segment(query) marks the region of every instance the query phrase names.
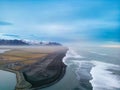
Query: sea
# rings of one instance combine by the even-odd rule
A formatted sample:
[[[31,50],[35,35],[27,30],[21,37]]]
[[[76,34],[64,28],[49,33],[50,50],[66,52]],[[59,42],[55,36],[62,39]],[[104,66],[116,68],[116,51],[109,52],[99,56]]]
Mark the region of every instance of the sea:
[[[67,66],[66,72],[63,78],[55,84],[49,87],[47,87],[39,90],[120,90],[120,47],[116,48],[114,47],[110,47],[90,46],[85,46],[79,47],[79,45],[76,46],[72,45],[74,46],[70,46],[68,51],[66,55],[66,57],[64,57],[63,61]]]

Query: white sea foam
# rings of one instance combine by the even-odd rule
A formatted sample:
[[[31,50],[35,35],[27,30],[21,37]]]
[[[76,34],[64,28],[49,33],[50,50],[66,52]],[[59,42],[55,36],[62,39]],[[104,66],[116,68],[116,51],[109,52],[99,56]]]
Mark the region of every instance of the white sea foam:
[[[84,57],[80,55],[76,52],[74,50],[70,49],[67,54],[69,57],[69,58],[73,57],[74,58],[84,58]]]
[[[69,56],[68,52],[70,51],[67,51],[66,55],[63,59],[63,63],[66,65],[67,65],[66,60]]]
[[[88,80],[88,82],[91,78],[92,79],[90,72],[90,71],[93,66],[94,65],[90,62],[86,61],[74,61],[74,63],[79,67],[75,70],[77,71],[75,72],[77,76],[77,79],[79,80],[83,79],[81,80]]]
[[[120,76],[117,75],[112,73],[113,72],[108,69],[115,70],[119,70],[120,66],[112,64],[102,62],[93,60],[94,61],[85,61],[80,59],[84,58],[78,54],[73,50],[69,50],[66,55],[66,57],[64,57],[63,62],[67,65],[74,64],[76,66],[76,70],[75,72],[77,76],[78,81],[79,80],[83,79],[82,80],[84,79],[89,80],[90,83],[92,84],[93,90],[116,90],[117,87],[119,90],[120,86]],[[73,58],[73,60],[69,60],[69,58]],[[101,55],[105,55],[107,54],[103,54]],[[95,53],[97,52],[92,52]]]
[[[75,59],[74,64],[76,64],[78,66],[75,73],[76,73],[78,81],[79,80],[87,80],[92,84],[93,90],[116,90],[116,88],[120,88],[120,76],[118,75],[113,74],[111,70],[110,72],[109,69],[115,70],[119,70],[120,66],[112,64],[104,63],[105,62],[93,61],[76,61]]]
[[[115,90],[115,88],[120,88],[120,76],[116,76],[116,75],[109,71],[107,70],[110,69],[120,68],[119,66],[112,64],[105,63],[96,61],[92,61],[92,63],[96,66],[92,68],[91,72],[90,72],[93,78],[94,79],[90,80],[91,83],[93,87],[93,90]]]
[[[67,61],[66,60],[70,58],[73,58],[74,61],[74,59],[78,59],[78,60],[82,58],[84,58],[84,57],[76,53],[74,50],[70,49],[69,49],[66,54],[66,55],[63,59],[64,64],[68,65]],[[69,60],[69,62],[70,62],[70,61]],[[69,65],[70,65],[70,64],[69,63]]]

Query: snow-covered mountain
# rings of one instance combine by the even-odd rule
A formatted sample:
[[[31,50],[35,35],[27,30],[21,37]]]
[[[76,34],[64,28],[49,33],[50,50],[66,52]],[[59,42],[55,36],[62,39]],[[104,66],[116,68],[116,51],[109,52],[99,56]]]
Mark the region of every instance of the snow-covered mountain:
[[[22,39],[21,36],[14,34],[12,34],[0,33],[0,45],[62,45],[60,43],[48,41],[44,41],[32,40],[26,39]]]

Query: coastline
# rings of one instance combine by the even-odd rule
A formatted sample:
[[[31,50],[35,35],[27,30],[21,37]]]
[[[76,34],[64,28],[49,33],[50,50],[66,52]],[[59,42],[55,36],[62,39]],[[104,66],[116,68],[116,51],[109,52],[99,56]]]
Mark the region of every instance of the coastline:
[[[65,50],[58,51],[49,55],[48,56],[45,61],[48,62],[50,56],[51,59],[50,63],[45,67],[46,71],[48,74],[52,72],[52,75],[48,76],[50,77],[46,76],[42,79],[35,82],[28,80],[27,77],[23,71],[17,71],[6,68],[3,66],[0,67],[0,70],[2,70],[14,73],[16,74],[16,81],[17,81],[16,85],[15,90],[34,90],[50,86],[51,85],[52,85],[60,80],[64,75],[66,70],[66,66],[63,62],[62,59],[63,61],[63,59],[66,55],[66,53],[68,49],[63,49]],[[44,73],[45,72],[41,73],[44,74]],[[43,61],[44,63],[44,60]],[[37,84],[38,83],[40,84]]]

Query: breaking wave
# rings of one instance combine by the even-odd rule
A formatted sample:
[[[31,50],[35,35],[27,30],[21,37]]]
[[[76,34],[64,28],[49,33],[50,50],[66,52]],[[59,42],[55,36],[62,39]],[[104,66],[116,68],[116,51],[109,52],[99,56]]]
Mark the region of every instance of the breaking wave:
[[[94,60],[88,61],[90,60],[86,61],[88,60],[82,60],[84,57],[80,55],[73,50],[69,50],[66,55],[66,57],[64,57],[63,61],[67,66],[68,64],[68,66],[73,64],[77,66],[76,67],[75,73],[77,77],[76,77],[80,82],[80,80],[85,81],[87,80],[90,84],[91,82],[92,88],[92,90],[119,90],[120,88],[120,75],[115,74],[115,72],[116,70],[120,72],[120,66],[118,65],[111,64],[98,61]]]

